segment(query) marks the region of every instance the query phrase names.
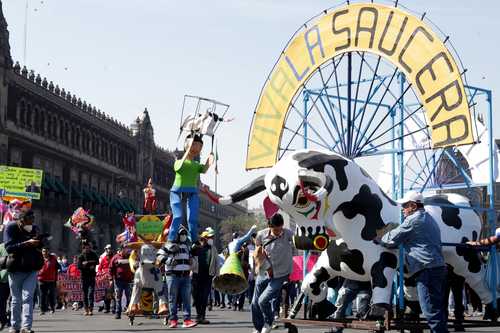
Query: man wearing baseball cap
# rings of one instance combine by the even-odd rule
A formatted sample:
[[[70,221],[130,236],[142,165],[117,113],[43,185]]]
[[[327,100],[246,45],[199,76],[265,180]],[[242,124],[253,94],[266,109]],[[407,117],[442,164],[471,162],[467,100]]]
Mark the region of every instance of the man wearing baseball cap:
[[[424,208],[424,198],[421,193],[414,191],[408,191],[403,198],[397,201],[402,205],[404,221],[396,228],[383,235],[379,241],[382,246],[389,248],[397,248],[399,244],[403,246],[409,272],[415,279],[417,283],[417,290],[420,306],[428,322],[431,332],[436,333],[448,332],[444,300],[447,273],[444,258],[442,254],[440,230],[436,222]]]

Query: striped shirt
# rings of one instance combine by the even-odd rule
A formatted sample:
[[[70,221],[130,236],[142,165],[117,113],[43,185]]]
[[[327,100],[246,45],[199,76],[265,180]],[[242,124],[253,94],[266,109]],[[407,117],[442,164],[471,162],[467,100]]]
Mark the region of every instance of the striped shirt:
[[[165,264],[165,270],[166,274],[173,273],[185,273],[190,271],[191,266],[190,262],[191,257],[190,249],[186,243],[175,243],[173,247],[171,246],[165,245],[158,251],[157,258],[161,263]]]

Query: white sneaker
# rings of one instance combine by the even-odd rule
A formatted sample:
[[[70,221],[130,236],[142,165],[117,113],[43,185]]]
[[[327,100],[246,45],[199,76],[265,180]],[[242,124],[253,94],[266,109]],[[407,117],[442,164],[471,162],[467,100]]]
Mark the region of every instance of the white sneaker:
[[[270,333],[272,329],[272,327],[267,324],[265,324],[260,333]]]

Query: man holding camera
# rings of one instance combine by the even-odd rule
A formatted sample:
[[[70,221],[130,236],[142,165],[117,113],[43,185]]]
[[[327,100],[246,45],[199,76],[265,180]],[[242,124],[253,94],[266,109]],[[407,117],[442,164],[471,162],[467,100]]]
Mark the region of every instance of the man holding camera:
[[[31,333],[33,317],[33,298],[37,282],[37,271],[42,268],[44,261],[41,251],[41,242],[38,238],[38,228],[33,225],[34,219],[34,212],[30,210],[20,214],[18,219],[7,224],[4,231],[4,236],[5,248],[9,256],[9,263],[7,264],[10,292],[12,297],[11,310],[11,333]]]

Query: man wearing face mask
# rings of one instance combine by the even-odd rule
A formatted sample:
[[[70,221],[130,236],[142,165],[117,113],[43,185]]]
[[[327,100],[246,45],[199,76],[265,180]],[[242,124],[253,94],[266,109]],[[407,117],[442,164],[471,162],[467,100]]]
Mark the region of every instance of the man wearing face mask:
[[[17,332],[28,333],[32,332],[33,308],[33,298],[37,282],[37,271],[42,268],[44,261],[41,252],[40,245],[40,240],[36,239],[38,232],[38,228],[33,225],[34,219],[34,212],[30,210],[21,214],[17,220],[8,223],[4,231],[4,235],[5,249],[12,257],[8,265],[10,292],[12,297],[11,308],[11,332]]]
[[[207,324],[211,323],[206,319],[206,311],[208,304],[208,300],[210,293],[214,276],[218,275],[218,268],[219,270],[217,249],[213,244],[215,233],[212,228],[207,228],[200,236],[200,243],[193,247],[193,256],[196,256],[198,264],[197,272],[193,272],[193,297],[195,302],[197,314],[197,322],[200,324]]]
[[[165,265],[165,271],[168,290],[168,301],[170,314],[168,328],[176,328],[178,324],[178,319],[177,314],[178,304],[177,300],[179,299],[184,313],[183,328],[195,327],[197,323],[191,320],[191,280],[190,276],[191,268],[191,253],[188,242],[188,233],[185,227],[181,226],[178,233],[177,240],[168,242],[158,251],[157,257],[157,261]]]

